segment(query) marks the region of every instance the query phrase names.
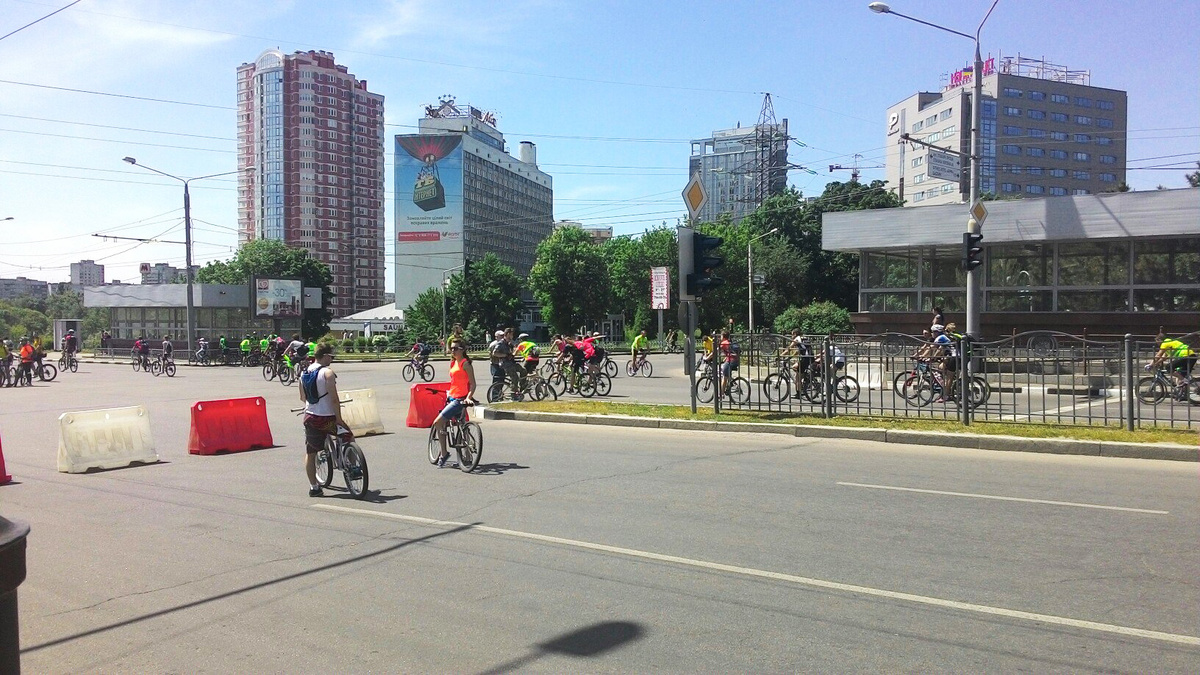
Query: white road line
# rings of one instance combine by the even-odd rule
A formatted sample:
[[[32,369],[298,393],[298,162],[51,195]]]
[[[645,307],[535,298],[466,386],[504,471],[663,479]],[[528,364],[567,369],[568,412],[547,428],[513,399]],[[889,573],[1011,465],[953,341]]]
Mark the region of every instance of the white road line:
[[[693,567],[869,596],[912,602],[918,604],[1090,630],[1101,632],[1200,647],[1200,637],[1149,630],[963,602],[812,578],[643,551],[576,540],[466,523],[438,520],[371,510],[321,504],[314,504],[312,508],[335,512],[395,520],[442,528],[468,527],[476,531],[571,547]]]
[[[1142,513],[1160,515],[1168,515],[1169,511],[1143,509],[1135,508],[1060,501],[1025,498],[935,490],[848,482],[836,482],[837,485],[876,489],[932,494],[962,497],[1031,503],[1109,510]]]

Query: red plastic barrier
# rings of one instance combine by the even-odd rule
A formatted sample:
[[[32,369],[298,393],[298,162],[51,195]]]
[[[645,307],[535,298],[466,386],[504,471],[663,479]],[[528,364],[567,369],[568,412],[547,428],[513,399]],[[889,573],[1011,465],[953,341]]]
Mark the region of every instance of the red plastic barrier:
[[[0,444],[0,484],[4,484],[12,481],[12,476],[7,474],[3,454],[2,444]]]
[[[446,404],[447,393],[450,387],[450,382],[428,383],[412,384],[410,391],[410,406],[406,422],[407,427],[422,428],[430,428]]]
[[[191,425],[188,454],[211,455],[223,452],[239,452],[257,448],[266,448],[274,445],[266,414],[265,401],[262,397],[196,402],[191,409]]]

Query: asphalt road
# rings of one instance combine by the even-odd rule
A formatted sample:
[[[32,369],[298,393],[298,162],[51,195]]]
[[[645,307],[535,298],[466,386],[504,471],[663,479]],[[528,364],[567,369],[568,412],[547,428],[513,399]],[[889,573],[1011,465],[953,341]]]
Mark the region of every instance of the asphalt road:
[[[299,420],[288,412],[299,396],[242,369],[185,369],[173,380],[132,373],[128,367],[85,364],[81,372],[32,389],[4,390],[0,428],[7,465],[19,483],[0,487],[0,515],[30,521],[29,577],[20,590],[23,663],[27,672],[505,671],[882,671],[1195,672],[1200,666],[1200,555],[1196,550],[1200,477],[1189,463],[958,450],[790,437],[487,421],[482,471],[472,476],[427,464],[424,430],[406,428],[407,390],[396,364],[337,364],[343,388],[375,387],[390,434],[362,439],[375,493],[362,502],[335,490],[318,500],[306,496]],[[84,475],[55,473],[56,418],[62,411],[146,403],[163,463]],[[189,405],[199,399],[264,394],[278,448],[202,458],[186,454]]]

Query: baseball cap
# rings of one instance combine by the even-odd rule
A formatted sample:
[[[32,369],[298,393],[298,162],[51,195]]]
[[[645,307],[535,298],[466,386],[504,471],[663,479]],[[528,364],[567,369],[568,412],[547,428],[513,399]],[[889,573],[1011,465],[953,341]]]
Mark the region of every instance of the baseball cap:
[[[931,332],[944,332],[945,328],[942,324],[933,324],[930,328]]]

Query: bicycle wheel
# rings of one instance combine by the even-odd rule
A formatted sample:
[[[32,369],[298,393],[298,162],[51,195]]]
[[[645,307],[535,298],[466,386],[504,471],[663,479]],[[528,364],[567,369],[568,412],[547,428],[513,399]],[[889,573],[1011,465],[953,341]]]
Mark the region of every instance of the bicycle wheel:
[[[538,371],[543,378],[548,379],[555,371],[554,365],[552,360],[543,361],[539,366]]]
[[[428,457],[430,464],[436,464],[441,451],[441,446],[437,434],[436,428],[431,427],[428,442]]]
[[[903,396],[902,390],[911,377],[915,377],[913,371],[903,371],[898,373],[893,380],[893,390],[895,394]]]
[[[276,376],[276,371],[274,362],[269,362],[262,367],[262,374],[264,379],[268,381],[273,380]]]
[[[596,385],[596,393],[600,396],[606,396],[611,393],[612,379],[607,373],[602,373],[597,376]]]
[[[626,365],[626,371],[627,375],[631,377],[636,375],[637,371],[632,360],[629,360]]]
[[[567,380],[563,374],[555,372],[546,378],[546,383],[554,395],[555,399],[564,394],[567,387]]]
[[[774,403],[780,403],[788,398],[790,391],[790,383],[788,379],[779,373],[774,373],[766,377],[762,384],[763,393],[769,402]]]
[[[824,382],[820,376],[810,377],[806,382],[802,391],[802,395],[811,402],[819,404],[823,402],[825,397]]]
[[[49,382],[54,380],[58,373],[57,368],[53,365],[48,363],[44,363],[40,375],[40,379],[45,382]]]
[[[487,403],[495,403],[503,400],[505,383],[501,381],[493,383],[488,389],[486,396]]]
[[[608,358],[606,358],[603,365],[602,372],[612,378],[618,375],[619,370],[615,362]]]
[[[78,361],[76,358],[72,357],[69,362],[68,366],[70,371],[73,373],[77,372],[78,368]]]
[[[558,393],[544,380],[540,380],[536,386],[537,388],[537,400],[542,400],[549,398],[555,401],[558,399]]]
[[[1156,377],[1144,377],[1139,380],[1137,384],[1137,395],[1140,401],[1144,403],[1153,405],[1157,404],[1165,398],[1167,393],[1165,384]]]
[[[973,376],[971,382],[971,395],[972,407],[980,407],[986,404],[991,395],[991,386],[985,379],[979,376]]]
[[[347,488],[351,495],[362,500],[368,490],[369,484],[369,475],[367,463],[364,455],[357,443],[350,441],[342,444],[343,473]]]
[[[1200,380],[1193,380],[1187,384],[1186,395],[1188,402],[1193,405],[1200,405]]]
[[[934,397],[933,384],[930,378],[921,374],[910,374],[903,385],[901,394],[906,401],[919,407],[923,407],[931,403]]]
[[[649,378],[652,376],[653,368],[652,364],[648,361],[644,361],[639,369],[640,373],[643,378]]]
[[[164,368],[164,372],[166,373],[168,377],[174,377],[176,373],[176,365],[172,362],[167,362]]]
[[[332,437],[327,437],[323,448],[316,453],[316,477],[319,484],[323,487],[327,487],[331,484],[334,471],[333,453],[336,452],[336,440]]]
[[[402,371],[402,378],[407,382],[413,382],[416,376],[416,372],[414,366],[410,363],[403,366]]]
[[[728,398],[736,405],[747,405],[750,401],[750,383],[747,378],[738,376],[730,379],[728,390]]]
[[[588,375],[580,378],[578,386],[579,390],[578,393],[585,398],[591,398],[596,394],[597,388],[596,380],[597,376],[593,375]]]
[[[852,376],[844,375],[835,380],[834,393],[839,400],[845,403],[850,403],[855,401],[859,398],[860,391],[859,382]]]
[[[713,380],[710,376],[706,375],[697,379],[696,386],[696,392],[697,400],[702,403],[710,403],[713,399],[715,392],[715,388]]]
[[[431,381],[435,375],[435,370],[431,364],[426,363],[422,367],[421,372],[421,376],[424,381],[427,382]]]
[[[134,372],[139,372],[141,369],[141,360],[135,357],[132,362],[132,367]]]
[[[459,460],[459,467],[462,472],[471,473],[478,465],[483,451],[483,437],[480,425],[474,422],[466,422],[461,425],[460,444],[456,446]]]

